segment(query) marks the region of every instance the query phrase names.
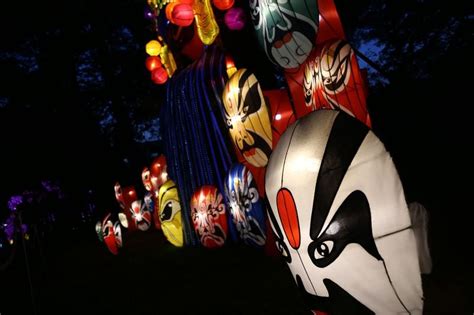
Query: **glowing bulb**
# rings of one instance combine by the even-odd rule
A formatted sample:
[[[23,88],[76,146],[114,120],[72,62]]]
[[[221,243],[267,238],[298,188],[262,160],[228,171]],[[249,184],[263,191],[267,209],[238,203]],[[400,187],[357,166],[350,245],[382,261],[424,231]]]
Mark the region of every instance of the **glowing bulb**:
[[[281,119],[281,114],[276,114],[275,116],[275,120],[277,120],[277,121]]]

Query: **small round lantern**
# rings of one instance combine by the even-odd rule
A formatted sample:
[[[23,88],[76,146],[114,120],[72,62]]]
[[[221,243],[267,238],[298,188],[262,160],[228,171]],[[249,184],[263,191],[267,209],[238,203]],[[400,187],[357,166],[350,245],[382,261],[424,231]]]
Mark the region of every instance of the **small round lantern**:
[[[194,13],[191,5],[185,4],[179,3],[181,4],[177,4],[173,7],[171,15],[172,15],[172,19],[171,21],[175,24],[179,26],[184,26],[182,27],[188,26],[192,24],[194,20]]]
[[[157,68],[162,66],[162,64],[160,58],[156,56],[148,56],[145,62],[146,68],[150,71],[152,71]]]
[[[159,67],[159,68],[154,69],[151,74],[152,81],[157,84],[164,84],[167,80],[168,79],[168,75],[166,71],[163,67]]]
[[[224,19],[226,26],[231,30],[240,30],[244,28],[246,20],[244,10],[241,8],[231,8],[230,10],[225,13]]]
[[[234,0],[213,0],[213,3],[216,8],[223,11],[230,9],[234,4]]]
[[[162,45],[156,40],[150,40],[146,45],[146,51],[148,55],[153,56],[158,56],[160,52]]]

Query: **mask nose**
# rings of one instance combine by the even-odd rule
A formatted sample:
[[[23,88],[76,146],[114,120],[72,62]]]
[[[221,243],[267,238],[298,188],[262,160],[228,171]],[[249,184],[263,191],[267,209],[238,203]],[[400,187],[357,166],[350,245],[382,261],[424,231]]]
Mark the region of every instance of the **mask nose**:
[[[283,188],[278,191],[277,196],[277,206],[280,219],[286,236],[291,247],[295,249],[298,249],[300,245],[300,231],[297,210],[293,197],[291,193],[288,189]]]

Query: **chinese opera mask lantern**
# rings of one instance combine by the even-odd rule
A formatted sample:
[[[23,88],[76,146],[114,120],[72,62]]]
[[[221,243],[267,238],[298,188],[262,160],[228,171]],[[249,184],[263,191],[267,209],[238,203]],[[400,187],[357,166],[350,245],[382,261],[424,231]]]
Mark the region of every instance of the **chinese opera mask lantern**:
[[[131,232],[137,228],[132,217],[132,212],[131,208],[132,204],[137,198],[136,192],[133,186],[129,186],[122,188],[120,184],[117,182],[114,187],[116,200],[117,200],[125,215],[126,221],[121,213],[120,215],[120,221],[124,227],[129,229]]]
[[[147,231],[149,228],[151,224],[151,212],[146,209],[146,205],[142,204],[141,200],[137,200],[132,203],[130,210],[131,212],[131,216],[134,223],[137,228],[142,231]]]
[[[151,177],[150,170],[146,167],[145,167],[142,172],[141,176],[142,178],[142,182],[144,186],[147,191],[152,191]]]
[[[313,48],[319,23],[319,16],[317,2],[316,0],[288,0],[284,1],[276,0],[249,0],[251,16],[258,40],[269,60],[276,65],[286,69],[296,68],[305,62]]]
[[[251,72],[246,69],[240,69],[230,78],[225,87],[223,94],[223,99],[226,121],[230,134],[235,145],[247,162],[256,167],[262,167],[266,166],[272,150],[272,134],[269,113],[263,94],[257,79]]]
[[[161,228],[165,236],[172,245],[179,247],[183,247],[183,230],[181,214],[181,207],[178,195],[178,191],[176,185],[172,180],[168,180],[161,186],[158,194],[160,203],[159,210],[159,216],[161,223]]]
[[[109,250],[112,254],[117,255],[119,250],[122,246],[122,237],[121,228],[118,220],[114,220],[111,214],[107,214],[102,223],[102,228],[103,238],[104,242]]]
[[[365,82],[361,74],[354,51],[348,43],[342,40],[336,40],[325,44],[314,60],[308,62],[305,67],[304,80],[303,84],[305,99],[305,105],[315,110],[324,108],[341,110],[355,117],[370,127],[371,126],[366,104]]]
[[[227,178],[225,187],[228,204],[228,209],[232,217],[232,221],[236,228],[240,237],[245,244],[258,247],[264,245],[266,240],[265,225],[265,214],[262,202],[260,199],[252,173],[243,164],[235,164],[230,168]]]
[[[155,194],[157,193],[161,185],[168,180],[167,166],[166,159],[164,155],[159,156],[153,160],[150,170],[150,179],[152,187],[155,192]]]
[[[421,314],[423,305],[421,281],[415,240],[402,186],[392,159],[382,143],[364,124],[340,111],[320,110],[310,113],[289,127],[280,140],[273,153],[266,172],[266,192],[271,208],[269,214],[278,244],[300,289],[309,303],[315,308],[328,305],[329,314],[399,314],[404,313]]]
[[[103,242],[103,240],[102,225],[101,221],[98,221],[95,226],[95,230],[98,237],[101,242]]]
[[[227,223],[225,206],[222,195],[218,191],[216,187],[212,186],[203,186],[195,191],[191,198],[191,215],[195,231],[203,246],[209,248],[215,248],[223,246],[227,237]]]

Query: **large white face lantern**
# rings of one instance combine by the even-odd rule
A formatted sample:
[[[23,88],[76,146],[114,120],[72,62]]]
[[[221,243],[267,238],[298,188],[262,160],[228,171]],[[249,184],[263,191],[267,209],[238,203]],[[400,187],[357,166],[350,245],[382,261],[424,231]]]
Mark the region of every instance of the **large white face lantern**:
[[[266,192],[271,208],[269,212],[278,247],[286,259],[297,284],[312,308],[336,314],[409,314],[421,314],[423,306],[421,280],[414,236],[402,186],[392,159],[381,142],[365,125],[345,113],[329,110],[320,110],[311,113],[291,125],[282,136],[270,159],[266,173]]]

